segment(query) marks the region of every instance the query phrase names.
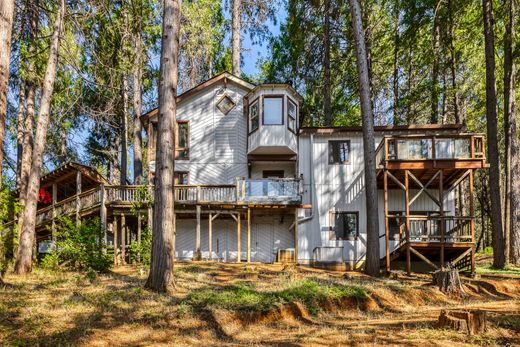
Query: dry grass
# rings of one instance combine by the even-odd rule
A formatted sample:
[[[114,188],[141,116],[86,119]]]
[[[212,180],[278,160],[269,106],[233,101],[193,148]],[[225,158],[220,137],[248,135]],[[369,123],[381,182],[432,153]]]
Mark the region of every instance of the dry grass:
[[[281,266],[258,266],[252,271],[245,271],[245,265],[193,263],[176,265],[176,291],[170,295],[159,295],[143,289],[145,276],[139,275],[137,269],[128,267],[99,277],[92,282],[82,274],[37,270],[25,277],[8,274],[6,278],[7,285],[0,289],[0,344],[11,346],[48,346],[71,345],[98,346],[125,345],[186,345],[365,345],[400,344],[420,346],[489,345],[520,344],[520,284],[517,280],[497,281],[468,281],[466,287],[471,296],[465,299],[447,297],[428,284],[428,277],[401,278],[397,280],[371,279],[357,273],[348,274],[309,269],[297,271],[283,270]],[[470,337],[460,333],[436,329],[435,324],[440,309],[446,307],[465,307],[486,309],[489,313],[489,331],[482,335]],[[274,315],[258,324],[238,320],[234,309],[251,311],[273,307],[292,300],[305,302],[308,298],[310,303],[317,301],[327,303],[304,317]],[[374,307],[366,309],[348,308],[336,308],[325,299],[346,294],[357,298],[363,292],[374,302]],[[228,306],[237,297],[229,296],[239,293],[232,288],[246,289],[238,296],[248,304],[242,307]]]

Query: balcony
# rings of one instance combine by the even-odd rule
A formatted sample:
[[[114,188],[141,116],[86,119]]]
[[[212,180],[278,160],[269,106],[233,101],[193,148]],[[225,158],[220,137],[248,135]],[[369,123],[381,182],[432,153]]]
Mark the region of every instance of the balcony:
[[[284,178],[278,179],[266,179],[256,180],[239,178],[233,185],[180,185],[175,187],[175,203],[182,205],[242,205],[246,206],[251,204],[258,205],[300,205],[302,200],[302,184],[301,179]],[[107,185],[98,187],[58,202],[53,205],[37,210],[36,225],[42,225],[49,222],[56,216],[73,215],[77,212],[83,215],[87,214],[98,209],[102,204],[121,207],[130,206],[137,204],[146,205],[149,201],[153,201],[154,191],[153,186],[111,186]]]
[[[486,161],[485,152],[485,144],[484,135],[478,134],[460,134],[458,135],[432,136],[417,135],[399,136],[385,136],[379,145],[376,150],[376,162],[377,168],[395,168],[412,169],[419,168],[422,162],[426,168],[430,167],[449,168],[456,166],[470,165],[468,168],[482,168]],[[459,162],[464,164],[454,164],[455,162]]]
[[[399,239],[402,244],[408,239],[411,243],[445,243],[449,244],[458,243],[474,243],[474,238],[471,228],[471,217],[461,216],[421,216],[413,215],[409,217],[409,233],[406,232],[406,216],[394,215],[396,216],[389,216],[390,219],[395,219],[399,227]]]

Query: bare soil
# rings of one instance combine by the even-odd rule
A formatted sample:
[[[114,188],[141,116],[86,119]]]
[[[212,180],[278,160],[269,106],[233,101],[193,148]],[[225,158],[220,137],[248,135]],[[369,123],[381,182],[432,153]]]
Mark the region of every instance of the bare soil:
[[[234,346],[253,345],[320,346],[340,345],[359,346],[387,345],[432,346],[520,345],[520,278],[483,277],[479,279],[463,278],[463,285],[468,296],[463,298],[445,295],[430,283],[430,277],[426,275],[407,276],[400,274],[397,279],[374,279],[355,272],[349,273],[300,268],[296,271],[277,265],[256,265],[252,270],[244,265],[208,263],[176,263],[176,290],[170,295],[160,295],[143,290],[145,276],[134,267],[124,267],[90,281],[83,274],[70,272],[53,272],[38,270],[27,276],[6,275],[7,286],[0,287],[0,341],[2,345],[43,346],[75,345],[84,346],[145,346],[149,345],[166,346]],[[241,312],[226,310],[217,306],[193,307],[186,302],[187,295],[211,288],[222,288],[237,283],[249,283],[259,292],[271,293],[284,289],[288,284],[310,278],[326,283],[350,284],[363,287],[368,295],[364,299],[322,300],[318,303],[320,310],[314,315],[300,302],[279,305],[269,310]],[[438,329],[436,325],[439,314],[442,308],[479,309],[487,311],[488,332],[473,336],[454,331]]]

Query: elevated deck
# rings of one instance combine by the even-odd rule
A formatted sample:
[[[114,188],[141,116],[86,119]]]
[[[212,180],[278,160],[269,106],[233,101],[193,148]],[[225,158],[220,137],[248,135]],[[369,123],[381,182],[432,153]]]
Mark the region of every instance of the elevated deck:
[[[485,154],[485,137],[481,134],[447,134],[439,135],[384,136],[376,151],[376,161],[378,185],[384,192],[385,239],[386,251],[384,262],[388,272],[391,268],[391,262],[405,256],[407,272],[411,272],[411,257],[420,259],[435,269],[448,263],[457,266],[465,265],[474,271],[474,256],[475,242],[474,233],[475,215],[473,187],[475,170],[488,167]],[[404,211],[398,214],[389,212],[388,194],[390,190],[404,190]],[[438,211],[419,214],[412,210],[412,204],[422,195],[427,195],[438,207]],[[392,250],[390,244],[390,224],[399,227],[398,244]],[[459,204],[451,211],[446,208],[448,197],[455,195]]]

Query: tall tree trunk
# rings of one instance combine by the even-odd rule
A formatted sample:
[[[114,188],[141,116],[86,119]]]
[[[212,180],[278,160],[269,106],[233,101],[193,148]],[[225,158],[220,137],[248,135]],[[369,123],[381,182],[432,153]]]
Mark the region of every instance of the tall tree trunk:
[[[367,247],[365,267],[365,271],[368,275],[375,276],[379,275],[380,261],[379,242],[378,208],[375,153],[374,120],[371,101],[369,76],[364,33],[362,23],[361,10],[359,0],[349,0],[352,23],[356,45],[357,67],[360,85],[360,97],[362,114],[363,136],[363,141],[365,164],[366,209],[367,213],[366,227],[367,233]]]
[[[450,37],[450,66],[451,82],[451,86],[453,97],[453,104],[454,122],[457,124],[461,124],[461,121],[458,108],[458,98],[456,76],[456,55],[454,41],[455,43],[455,29],[453,17],[453,5],[452,0],[448,0],[449,27]]]
[[[54,32],[52,36],[48,61],[43,83],[43,87],[35,139],[34,147],[32,155],[32,163],[28,181],[27,200],[23,210],[22,220],[24,220],[15,264],[15,273],[20,274],[30,272],[32,268],[32,262],[33,250],[35,243],[35,228],[37,204],[38,192],[40,184],[40,174],[50,112],[52,96],[58,63],[60,36],[63,24],[65,9],[65,0],[61,0],[59,9],[56,20]]]
[[[493,239],[493,251],[494,255],[493,266],[497,268],[503,268],[505,265],[505,251],[502,221],[502,208],[500,180],[501,180],[499,150],[497,134],[497,104],[495,78],[494,36],[493,27],[493,21],[492,0],[483,0],[483,8],[485,47],[486,73],[486,108],[487,130],[488,156],[490,162],[489,177],[489,181],[491,205],[491,224]]]
[[[17,121],[17,163],[16,180],[16,184],[17,188],[20,188],[21,180],[21,171],[23,148],[23,143],[25,120],[25,102],[26,96],[25,89],[25,81],[22,79],[20,79],[19,92],[18,102]]]
[[[394,3],[394,45],[393,68],[393,124],[397,125],[401,124],[401,120],[399,116],[399,64],[398,60],[399,56],[399,50],[400,36],[399,32],[400,16],[400,1],[396,0]]]
[[[173,232],[175,220],[174,213],[174,164],[175,142],[176,108],[176,98],[178,78],[179,40],[181,0],[165,0],[164,4],[159,91],[159,114],[156,159],[156,177],[153,226],[151,265],[150,273],[145,286],[157,292],[166,292],[173,282],[174,247]]]
[[[25,123],[23,134],[22,147],[23,149],[21,161],[20,176],[20,182],[19,186],[20,190],[19,201],[22,208],[25,204],[27,192],[28,178],[31,167],[31,161],[33,149],[33,136],[35,117],[36,93],[36,88],[35,77],[36,73],[34,63],[34,57],[36,54],[36,47],[35,38],[37,35],[39,24],[38,5],[38,1],[31,1],[26,11],[30,11],[30,21],[28,37],[29,46],[28,51],[29,58],[27,62],[27,72],[26,87],[27,91]],[[17,229],[22,230],[22,225],[20,224]],[[24,222],[20,219],[19,223]]]
[[[504,122],[506,138],[506,178],[506,203],[504,212],[509,218],[503,221],[507,223],[505,231],[509,233],[509,257],[512,264],[520,265],[520,156],[518,124],[516,111],[515,90],[516,77],[515,72],[515,63],[514,59],[515,45],[514,41],[515,33],[515,0],[507,0],[506,5],[507,14],[506,32],[504,40]]]
[[[241,0],[232,0],[232,73],[237,76],[240,76],[241,70],[241,39],[240,35],[241,31]]]
[[[0,184],[1,182],[3,157],[3,144],[5,133],[5,128],[7,105],[7,96],[11,46],[11,37],[14,14],[14,0],[2,0],[0,3],[0,145],[2,148],[0,151]]]
[[[330,58],[330,0],[325,0],[324,5],[324,20],[323,43],[324,47],[323,66],[324,81],[323,92],[323,103],[324,121],[324,125],[329,127],[333,125],[332,113],[331,104],[331,81]]]
[[[120,176],[120,185],[126,185],[127,183],[128,171],[127,173],[128,155],[128,130],[129,108],[129,96],[128,77],[125,72],[123,79],[123,88],[122,92],[123,100],[123,112],[121,122],[121,137]]]
[[[142,72],[141,59],[142,55],[141,38],[140,32],[135,36],[135,51],[136,57],[133,72],[133,85],[134,89],[133,94],[133,99],[134,117],[133,128],[134,146],[133,151],[134,159],[133,157],[134,169],[134,184],[142,184],[143,177],[142,136],[142,124],[141,120],[142,108],[142,101],[141,86]]]
[[[435,8],[433,22],[432,44],[433,58],[432,66],[432,70],[431,103],[431,118],[430,122],[433,124],[437,124],[439,120],[439,85],[438,77],[439,73],[440,43],[440,24],[438,11],[440,6],[440,1],[437,0]]]

